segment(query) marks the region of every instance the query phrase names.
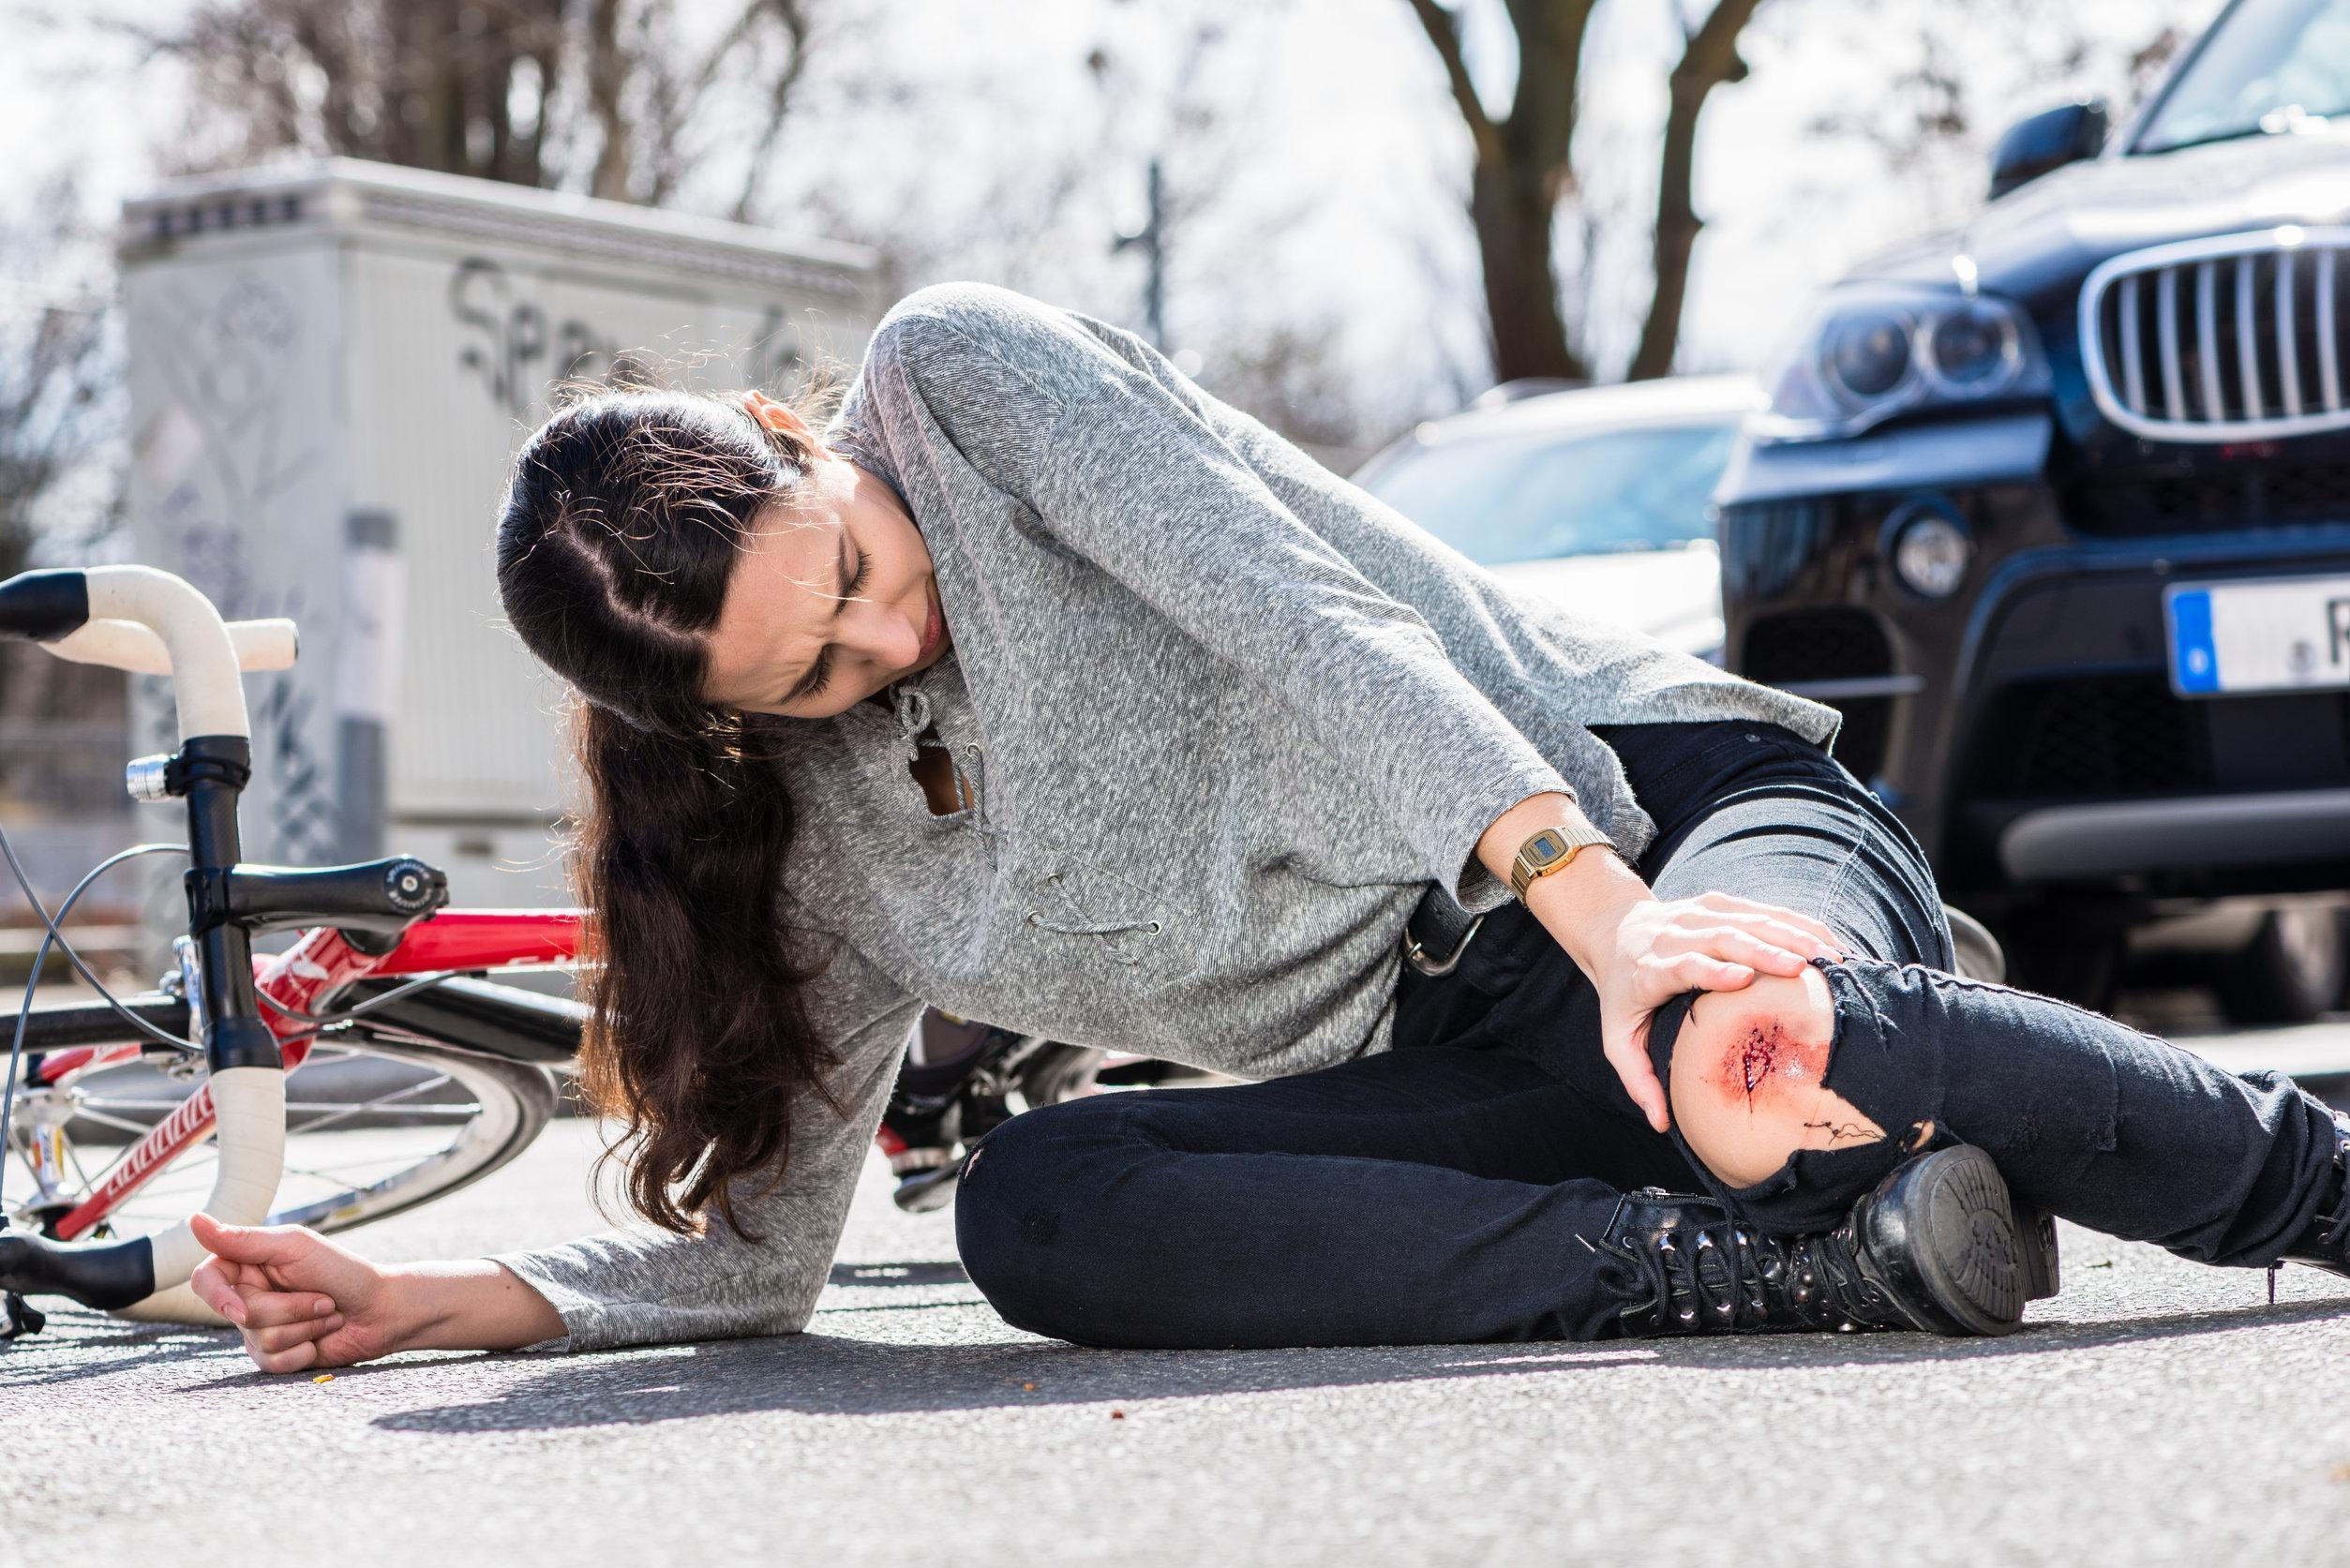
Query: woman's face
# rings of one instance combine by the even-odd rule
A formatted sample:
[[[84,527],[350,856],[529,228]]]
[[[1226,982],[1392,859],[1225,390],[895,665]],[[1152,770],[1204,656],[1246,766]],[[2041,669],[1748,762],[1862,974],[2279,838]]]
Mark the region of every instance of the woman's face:
[[[790,499],[763,507],[729,578],[719,621],[710,635],[702,700],[742,710],[810,719],[831,717],[942,658],[950,646],[926,544],[888,483],[821,446]],[[759,417],[791,416],[769,403]]]

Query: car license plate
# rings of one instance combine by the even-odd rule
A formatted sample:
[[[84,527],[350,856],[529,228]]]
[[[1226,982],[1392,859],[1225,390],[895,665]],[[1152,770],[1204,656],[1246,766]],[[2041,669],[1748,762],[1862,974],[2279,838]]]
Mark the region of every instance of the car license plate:
[[[2188,697],[2350,687],[2350,576],[2306,577],[2171,586],[2164,595],[2172,684],[2178,694]]]

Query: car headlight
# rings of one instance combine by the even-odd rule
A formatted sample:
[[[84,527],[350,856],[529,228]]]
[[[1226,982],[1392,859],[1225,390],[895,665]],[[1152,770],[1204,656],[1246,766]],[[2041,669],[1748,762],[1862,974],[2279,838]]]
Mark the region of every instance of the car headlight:
[[[1764,378],[1770,406],[1750,426],[1757,440],[1785,441],[1827,440],[1857,434],[1900,412],[1916,409],[2044,394],[2050,389],[2047,366],[2029,321],[2018,307],[2001,298],[1946,290],[1884,285],[1861,285],[1831,291]]]

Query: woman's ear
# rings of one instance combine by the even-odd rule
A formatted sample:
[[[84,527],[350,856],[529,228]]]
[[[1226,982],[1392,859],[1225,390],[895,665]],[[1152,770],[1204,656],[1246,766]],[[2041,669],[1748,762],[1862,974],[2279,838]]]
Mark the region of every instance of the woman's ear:
[[[742,404],[751,415],[767,428],[793,434],[807,441],[813,446],[820,445],[815,433],[804,420],[792,410],[758,392],[754,391],[743,394]]]

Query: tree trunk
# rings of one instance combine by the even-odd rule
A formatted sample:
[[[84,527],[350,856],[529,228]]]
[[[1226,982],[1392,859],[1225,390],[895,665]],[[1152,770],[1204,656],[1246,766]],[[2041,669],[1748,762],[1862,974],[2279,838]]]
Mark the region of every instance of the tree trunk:
[[[590,17],[586,75],[590,114],[603,139],[591,179],[590,195],[622,202],[630,199],[633,177],[627,122],[622,100],[627,72],[626,52],[621,38],[621,0],[595,0]]]
[[[1579,53],[1596,0],[1511,0],[1507,9],[1519,50],[1518,80],[1506,117],[1489,113],[1473,82],[1461,48],[1459,13],[1437,0],[1409,0],[1444,67],[1453,97],[1471,133],[1474,153],[1470,214],[1479,241],[1497,380],[1531,377],[1584,378],[1588,369],[1569,344],[1560,307],[1553,248],[1554,226],[1560,193],[1574,187],[1569,153],[1578,105]]]
[[[1746,67],[1735,50],[1738,36],[1761,0],[1721,0],[1688,43],[1669,80],[1669,104],[1660,164],[1658,202],[1653,240],[1654,295],[1638,347],[1625,378],[1634,381],[1670,374],[1678,342],[1694,245],[1703,224],[1693,206],[1694,147],[1698,127],[1707,97],[1717,84],[1744,79]]]
[[[1479,160],[1474,174],[1471,212],[1479,242],[1497,381],[1533,377],[1584,379],[1589,371],[1568,345],[1560,308],[1553,243],[1556,205],[1541,172],[1515,162]]]

